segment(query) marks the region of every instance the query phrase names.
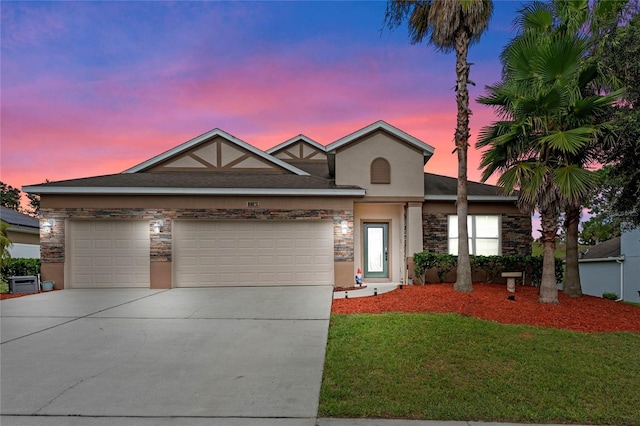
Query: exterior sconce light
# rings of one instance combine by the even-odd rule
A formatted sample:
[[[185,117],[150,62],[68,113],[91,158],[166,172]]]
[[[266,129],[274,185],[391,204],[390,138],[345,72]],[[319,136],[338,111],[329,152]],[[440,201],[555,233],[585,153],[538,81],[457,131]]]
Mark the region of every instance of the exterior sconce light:
[[[163,220],[157,220],[153,225],[153,229],[154,233],[159,233],[162,231],[163,225]]]
[[[53,219],[45,219],[43,223],[41,225],[42,232],[46,234],[51,233],[54,225],[55,224],[55,220]]]
[[[346,220],[342,220],[344,221],[341,221],[341,230],[343,235],[346,235],[348,232],[348,222]]]

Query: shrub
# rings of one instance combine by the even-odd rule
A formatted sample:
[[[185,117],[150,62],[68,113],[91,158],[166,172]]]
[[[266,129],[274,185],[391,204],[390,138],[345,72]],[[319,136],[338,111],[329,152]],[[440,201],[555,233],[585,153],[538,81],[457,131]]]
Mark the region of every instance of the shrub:
[[[602,294],[602,298],[610,300],[614,300],[614,301],[619,299],[619,297],[616,293],[610,292],[605,292]]]
[[[539,286],[541,283],[542,276],[543,256],[538,256],[507,255],[509,256],[470,256],[472,272],[483,271],[487,274],[487,282],[491,282],[500,276],[501,272],[506,271],[524,271],[533,286]],[[426,270],[435,269],[441,283],[444,279],[445,274],[457,267],[457,257],[452,255],[445,255],[426,252],[414,253],[415,275],[420,283],[424,282]],[[564,270],[562,259],[556,258],[555,263],[555,268],[556,282],[563,282]]]
[[[37,276],[40,272],[40,259],[34,258],[10,258],[1,269],[1,274],[3,278],[7,279],[13,276]]]
[[[428,252],[414,253],[415,275],[420,283],[424,283],[425,278],[425,274],[427,270],[435,268],[440,282],[443,282],[446,274],[457,266],[457,257],[452,255],[441,255]]]

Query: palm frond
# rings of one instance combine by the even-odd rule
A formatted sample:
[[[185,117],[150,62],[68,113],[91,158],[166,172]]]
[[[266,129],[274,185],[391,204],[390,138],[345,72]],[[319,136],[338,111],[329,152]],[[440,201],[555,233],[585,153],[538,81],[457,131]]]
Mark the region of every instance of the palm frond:
[[[597,130],[590,126],[584,126],[578,128],[567,130],[560,130],[550,131],[545,135],[539,138],[539,143],[546,144],[550,149],[558,151],[559,154],[569,154],[574,155],[584,148],[587,144],[593,140],[593,136]]]

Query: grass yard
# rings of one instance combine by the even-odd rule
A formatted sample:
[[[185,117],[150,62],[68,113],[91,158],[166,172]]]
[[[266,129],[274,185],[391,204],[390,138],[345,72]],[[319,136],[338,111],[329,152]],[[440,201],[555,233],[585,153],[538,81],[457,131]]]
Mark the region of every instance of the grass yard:
[[[457,314],[413,313],[332,315],[321,392],[319,415],[323,417],[364,417],[512,422],[640,425],[640,333],[586,333],[523,325],[506,325]]]

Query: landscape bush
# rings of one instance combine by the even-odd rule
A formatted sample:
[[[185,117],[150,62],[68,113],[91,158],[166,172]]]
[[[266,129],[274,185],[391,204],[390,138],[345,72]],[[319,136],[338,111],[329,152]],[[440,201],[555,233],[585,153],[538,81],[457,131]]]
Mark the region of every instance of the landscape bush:
[[[498,278],[503,271],[524,271],[533,286],[540,286],[542,275],[543,256],[518,255],[498,256],[470,256],[472,273],[481,272],[486,273],[486,282],[492,282]],[[455,271],[457,264],[457,256],[446,254],[439,254],[428,252],[414,253],[415,275],[416,283],[421,284],[425,283],[426,272],[434,269],[440,282],[443,282],[446,274],[451,271]],[[563,281],[564,271],[563,263],[562,259],[555,258],[555,268],[556,280],[559,284]]]
[[[12,258],[7,260],[5,265],[1,268],[0,272],[3,279],[7,280],[13,276],[37,276],[40,272],[40,259],[36,258]]]

